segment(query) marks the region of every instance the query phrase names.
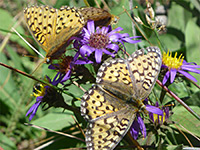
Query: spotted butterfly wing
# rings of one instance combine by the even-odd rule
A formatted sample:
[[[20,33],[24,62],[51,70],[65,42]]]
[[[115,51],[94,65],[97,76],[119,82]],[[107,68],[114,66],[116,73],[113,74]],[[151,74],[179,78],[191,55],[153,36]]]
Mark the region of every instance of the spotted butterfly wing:
[[[161,54],[159,48],[155,47],[148,47],[146,56],[144,53],[144,49],[139,50],[135,52],[127,59],[116,59],[110,60],[102,64],[98,72],[96,81],[97,85],[94,86],[84,94],[81,103],[81,113],[83,116],[89,123],[88,127],[85,134],[86,136],[86,141],[87,149],[114,149],[120,141],[130,128],[135,118],[137,111],[141,109],[145,111],[145,107],[142,101],[144,99],[149,95],[155,83],[160,70],[161,64]]]
[[[85,21],[87,22],[89,20],[94,20],[96,26],[106,26],[110,24],[115,23],[117,22],[119,18],[117,16],[111,15],[108,11],[101,8],[89,7],[83,7],[79,9],[81,13],[82,14]]]
[[[118,93],[124,97],[122,97],[123,99],[126,94],[129,98],[131,95],[133,99],[136,100],[140,99],[141,100],[145,99],[150,93],[157,79],[158,75],[160,71],[160,67],[162,62],[161,57],[160,49],[157,47],[147,47],[146,49],[147,53],[145,56],[145,49],[142,49],[138,50],[131,55],[128,59],[118,59],[110,60],[109,62],[105,62],[100,68],[97,75],[96,83],[100,85],[105,89],[110,91],[111,93],[115,92],[113,93],[120,92]]]
[[[50,59],[52,59],[61,53],[65,52],[62,48],[69,44],[68,41],[72,36],[74,36],[80,32],[85,24],[84,20],[81,15],[79,11],[75,8],[66,6],[61,7],[59,10],[48,6],[33,6],[26,8],[24,11],[24,17],[27,24],[29,30],[34,38],[42,49],[46,51],[46,58],[50,57]]]

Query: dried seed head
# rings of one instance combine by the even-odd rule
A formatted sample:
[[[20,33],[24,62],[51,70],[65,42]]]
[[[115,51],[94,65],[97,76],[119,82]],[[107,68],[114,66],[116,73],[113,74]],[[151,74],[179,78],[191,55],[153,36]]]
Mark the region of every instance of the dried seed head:
[[[144,24],[141,19],[137,16],[134,16],[134,18],[136,21],[137,22],[142,25]]]

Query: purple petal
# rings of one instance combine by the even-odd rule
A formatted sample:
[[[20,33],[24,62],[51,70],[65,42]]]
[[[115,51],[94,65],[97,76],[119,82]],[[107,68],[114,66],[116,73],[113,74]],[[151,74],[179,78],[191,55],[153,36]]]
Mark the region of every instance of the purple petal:
[[[108,36],[110,40],[110,41],[117,42],[119,41],[119,37],[120,39],[121,37],[119,33],[114,33],[116,34],[112,34]]]
[[[200,65],[182,65],[181,68],[183,67],[186,68],[200,68]]]
[[[113,57],[115,57],[115,55],[114,54],[110,52],[105,49],[102,50],[105,54],[110,55]]]
[[[84,36],[84,38],[89,39],[90,35],[91,35],[89,31],[90,30],[88,30],[85,28],[83,28]]]
[[[159,107],[159,105],[158,101],[156,101],[155,106],[155,107]]]
[[[79,65],[88,64],[94,63],[90,60],[83,59],[79,59],[77,60],[76,60],[75,64]]]
[[[95,54],[95,58],[97,63],[100,63],[101,62],[102,54],[103,53],[101,49],[96,49]]]
[[[154,123],[154,118],[153,113],[149,112],[149,117]]]
[[[53,82],[51,82],[52,85],[57,86],[62,80],[65,75],[59,72],[58,72],[56,76],[54,77]],[[56,77],[59,76],[58,78]]]
[[[109,29],[108,27],[103,26],[101,30],[102,35],[103,34],[107,34]]]
[[[170,83],[174,83],[172,82],[174,81],[177,71],[176,69],[171,69],[170,72]]]
[[[87,22],[87,28],[90,34],[94,33],[95,31],[94,21],[92,20],[91,20]]]
[[[141,131],[144,137],[146,137],[146,128],[144,123],[141,117],[140,116],[139,114],[138,117],[137,117],[140,128]]]
[[[127,33],[121,33],[121,36],[122,38],[129,37],[129,34]]]
[[[134,39],[137,38],[141,38],[143,36],[131,36],[133,37],[129,37],[133,39],[134,37]]]
[[[130,127],[130,132],[132,136],[135,140],[138,138],[140,128],[139,127],[139,122],[138,124],[137,120],[136,118],[132,124],[131,129]]]
[[[194,65],[198,65],[194,62],[189,62],[189,63],[184,60],[183,61],[184,66],[185,64],[189,65],[193,64]]]
[[[110,35],[117,32],[122,31],[124,29],[121,27],[119,27],[115,29],[108,33]]]
[[[161,68],[168,68],[166,65],[163,64],[162,63]]]
[[[65,75],[60,82],[62,83],[68,80],[71,76],[71,70],[69,70]]]
[[[96,27],[96,33],[101,33],[101,29],[98,25],[98,27]]]
[[[74,61],[76,61],[80,54],[81,53],[77,52],[74,57],[73,60]]]
[[[166,118],[164,119],[168,119],[169,117],[169,107],[165,107],[164,109],[165,115],[166,113]]]
[[[49,83],[51,83],[51,81],[50,77],[48,77],[47,75],[45,76]]]
[[[167,71],[163,79],[162,84],[164,85],[167,81],[169,78],[170,73],[171,72]]]
[[[142,41],[140,40],[133,40],[130,38],[123,38],[122,41],[125,42],[133,44],[140,42]]]
[[[38,101],[28,111],[27,113],[26,116],[28,116],[31,113],[30,117],[29,117],[29,121],[31,121],[32,119],[35,115],[39,106],[40,105],[41,101]],[[42,97],[43,97],[43,96]],[[31,113],[32,112],[32,113]]]
[[[146,110],[149,112],[160,115],[163,115],[163,111],[157,107],[150,105],[146,105]]]
[[[195,82],[197,82],[196,78],[191,75],[188,73],[184,71],[180,70],[177,71],[182,74],[187,78]]]
[[[111,49],[117,52],[119,48],[120,47],[116,44],[109,44],[105,47]]]
[[[55,65],[56,66],[60,66],[58,64],[54,64],[53,66],[52,64],[48,66],[48,69],[56,69]]]
[[[186,66],[188,67],[182,66],[181,68],[182,70],[186,70],[192,72],[199,74],[200,74],[200,70],[194,69],[196,67],[192,66]]]
[[[87,45],[83,45],[80,49],[80,53],[83,58],[85,55],[86,53],[89,57],[91,53],[95,51],[95,49]]]

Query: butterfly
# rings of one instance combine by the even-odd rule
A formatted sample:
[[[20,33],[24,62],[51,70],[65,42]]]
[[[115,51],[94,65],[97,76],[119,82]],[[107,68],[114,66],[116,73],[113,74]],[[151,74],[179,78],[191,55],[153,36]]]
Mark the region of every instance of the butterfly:
[[[105,149],[113,150],[129,130],[136,116],[136,114],[140,109],[147,114],[143,100],[148,97],[157,79],[162,64],[160,48],[156,47],[148,47],[145,49],[141,49],[134,52],[131,56],[126,59],[120,58],[110,60],[103,63],[99,69],[97,75],[96,80],[96,84],[83,95],[81,102],[81,114],[88,122],[88,126],[85,133],[85,137],[86,145],[88,150]],[[145,55],[145,50],[147,52]]]
[[[83,7],[79,9],[79,10],[83,17],[86,22],[89,20],[94,20],[96,26],[107,26],[111,24],[118,23],[116,22],[120,19],[117,16],[113,15],[111,15],[108,11],[101,8],[91,7]]]
[[[69,43],[69,39],[73,36],[77,35],[82,29],[85,24],[86,24],[80,12],[76,8],[72,7],[64,6],[59,9],[56,9],[49,6],[33,6],[26,8],[24,11],[24,17],[29,30],[32,35],[41,48],[46,52],[46,56],[45,57],[47,62],[51,61],[53,59],[58,58],[61,54],[65,52],[65,48]]]

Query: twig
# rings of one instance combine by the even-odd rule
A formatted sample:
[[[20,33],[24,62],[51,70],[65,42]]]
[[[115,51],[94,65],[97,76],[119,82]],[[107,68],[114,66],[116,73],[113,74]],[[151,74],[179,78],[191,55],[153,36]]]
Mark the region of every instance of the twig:
[[[200,120],[200,116],[195,112],[186,104],[177,96],[165,86],[161,83],[162,82],[158,80],[156,81],[159,85],[160,86],[166,91],[173,97],[184,107],[194,116],[199,120]]]

